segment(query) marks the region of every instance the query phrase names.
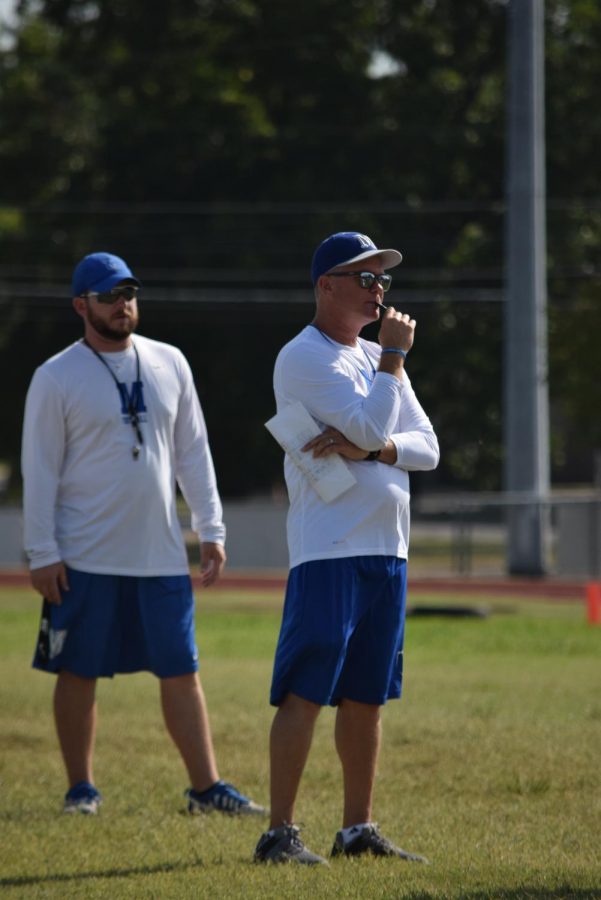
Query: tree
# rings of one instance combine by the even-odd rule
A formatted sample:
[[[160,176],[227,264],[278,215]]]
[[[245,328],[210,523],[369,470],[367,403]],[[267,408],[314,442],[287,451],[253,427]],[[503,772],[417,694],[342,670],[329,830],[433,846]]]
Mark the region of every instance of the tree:
[[[135,0],[22,0],[14,47],[0,51],[0,161],[4,177],[0,211],[0,278],[37,279],[49,296],[65,286],[74,261],[94,247],[121,253],[159,290],[177,286],[306,289],[307,305],[229,307],[227,313],[178,305],[178,330],[166,326],[174,313],[154,304],[144,319],[161,336],[189,345],[203,379],[220,384],[218,401],[207,397],[218,451],[231,445],[232,425],[243,412],[253,489],[263,489],[280,473],[262,426],[275,347],[311,317],[308,260],[315,244],[331,231],[353,227],[404,251],[404,265],[396,271],[394,300],[419,314],[419,340],[411,362],[424,402],[441,432],[444,459],[438,477],[448,484],[493,488],[501,486],[502,329],[506,3],[502,0],[422,0],[408,5],[388,0],[312,0],[291,4],[276,0],[179,0],[157,5]],[[547,85],[550,307],[571,309],[574,320],[585,324],[598,289],[594,280],[601,239],[596,180],[601,112],[596,101],[601,63],[601,8],[595,0],[547,0]],[[596,358],[593,331],[581,328],[579,341],[564,331],[561,346],[553,341],[551,397],[562,405],[562,422],[577,422],[584,441],[592,440],[592,422],[578,412],[582,391],[589,409],[594,407],[596,383],[557,376],[579,357]],[[36,346],[60,336],[51,324],[56,311],[36,308],[33,322],[22,308],[0,325],[7,349],[34,334]],[[242,475],[233,462],[223,477],[232,493],[242,490]],[[15,459],[17,449],[14,434],[0,452]],[[249,354],[259,379],[255,389],[247,380]],[[238,329],[222,324],[222,315],[235,315]],[[386,71],[373,69],[378,56],[389,62]],[[14,403],[17,410],[26,386],[21,384]]]

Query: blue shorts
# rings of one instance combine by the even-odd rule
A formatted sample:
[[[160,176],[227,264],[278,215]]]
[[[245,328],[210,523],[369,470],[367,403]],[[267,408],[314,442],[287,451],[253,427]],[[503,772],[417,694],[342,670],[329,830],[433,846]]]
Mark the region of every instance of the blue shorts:
[[[361,556],[311,561],[295,567],[289,572],[282,623],[275,657],[270,699],[271,704],[278,706],[289,692],[320,705],[336,705],[343,699],[377,705],[401,696],[406,586],[406,560],[385,556]]]
[[[39,636],[32,667],[55,673],[64,670],[86,678],[111,677],[117,673],[149,671],[162,678],[192,673],[198,670],[198,654],[195,642],[194,621],[194,600],[190,576],[134,577],[86,573],[68,568],[67,573],[70,590],[63,592],[61,606],[44,601]]]

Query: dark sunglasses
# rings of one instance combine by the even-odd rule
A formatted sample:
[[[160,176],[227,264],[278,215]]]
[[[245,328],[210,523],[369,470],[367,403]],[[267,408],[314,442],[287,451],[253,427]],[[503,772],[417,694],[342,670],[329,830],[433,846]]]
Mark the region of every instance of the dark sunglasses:
[[[139,289],[137,286],[129,285],[123,286],[116,286],[109,291],[99,293],[91,291],[81,295],[86,298],[94,298],[98,303],[105,304],[112,304],[122,297],[127,301],[131,301],[137,297]]]
[[[381,286],[384,292],[388,291],[392,282],[392,276],[388,274],[376,274],[369,272],[350,271],[351,272],[337,272],[326,273],[331,277],[345,277],[354,276],[358,277],[361,288],[371,290],[376,281]]]

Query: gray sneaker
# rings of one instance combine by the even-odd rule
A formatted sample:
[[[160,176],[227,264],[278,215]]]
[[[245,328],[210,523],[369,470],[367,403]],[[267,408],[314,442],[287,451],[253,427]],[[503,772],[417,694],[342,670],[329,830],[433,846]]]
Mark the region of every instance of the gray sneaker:
[[[185,795],[188,800],[188,812],[192,814],[210,813],[216,811],[232,815],[247,816],[266,816],[266,809],[240,793],[233,785],[219,780],[213,787],[204,792],[200,793],[190,788],[185,791]]]
[[[308,865],[327,864],[325,859],[307,849],[299,836],[300,829],[293,825],[284,825],[262,835],[255,850],[254,862],[287,863],[291,862]]]
[[[428,864],[428,860],[424,857],[406,851],[394,845],[380,834],[376,824],[371,824],[354,828],[356,834],[346,845],[343,840],[342,832],[337,833],[331,854],[332,858],[343,856],[350,857],[365,854],[370,854],[375,856],[394,857],[409,861]]]

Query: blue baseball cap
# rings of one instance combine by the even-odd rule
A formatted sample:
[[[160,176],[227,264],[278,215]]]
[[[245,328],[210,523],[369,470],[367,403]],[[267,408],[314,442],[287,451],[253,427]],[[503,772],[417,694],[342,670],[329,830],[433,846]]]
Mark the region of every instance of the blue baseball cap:
[[[135,278],[125,261],[116,255],[104,252],[97,252],[85,256],[74,269],[72,280],[72,296],[77,297],[90,291],[99,293],[109,291],[116,285],[124,281],[140,286],[139,280]]]
[[[387,269],[397,266],[402,260],[402,256],[399,251],[391,249],[378,249],[372,240],[366,235],[356,232],[339,232],[325,239],[317,248],[313,256],[311,268],[311,275],[314,286],[321,276],[340,266],[359,261],[377,255],[381,257],[383,266]]]

